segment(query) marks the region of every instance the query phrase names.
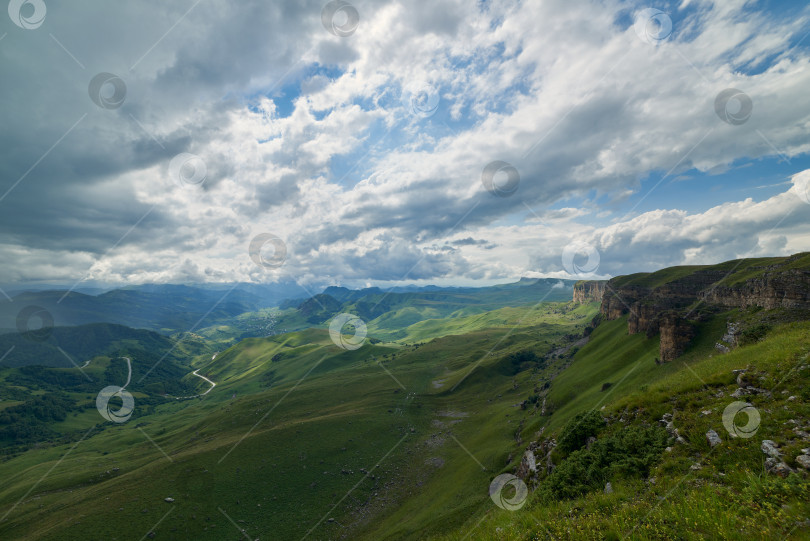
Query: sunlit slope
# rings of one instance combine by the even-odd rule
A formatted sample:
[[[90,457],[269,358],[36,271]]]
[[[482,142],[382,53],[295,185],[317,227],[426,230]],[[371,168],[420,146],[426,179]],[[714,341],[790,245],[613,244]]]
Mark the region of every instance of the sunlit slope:
[[[369,337],[386,341],[411,341],[443,336],[444,324],[433,322],[429,327],[409,332],[408,327],[426,320],[445,320],[486,313],[505,307],[517,307],[521,310],[527,307],[570,301],[574,281],[551,279],[522,279],[516,283],[477,288],[426,288],[416,291],[385,291],[375,288],[352,290],[341,288],[327,288],[325,292],[304,300],[299,299],[282,303],[279,307],[241,314],[228,322],[200,329],[199,334],[224,348],[248,337],[261,337],[288,333],[314,327],[325,328],[333,317],[342,312],[351,313],[359,317],[368,325]],[[462,322],[455,332],[465,332]]]
[[[508,355],[529,348],[541,355],[564,341],[564,335],[582,332],[583,317],[559,318],[556,325],[485,329],[463,335],[438,338],[421,346],[367,344],[353,352],[336,347],[322,328],[263,339],[250,339],[210,359],[199,357],[194,367],[218,384],[206,397],[162,405],[129,423],[93,430],[71,450],[71,445],[32,451],[0,465],[0,475],[9,480],[0,493],[0,513],[9,515],[0,525],[0,536],[14,538],[71,539],[140,538],[152,529],[165,538],[216,539],[240,536],[225,514],[254,538],[300,538],[312,528],[311,539],[333,538],[345,531],[366,539],[414,537],[426,529],[441,531],[463,523],[471,506],[483,501],[491,472],[504,466],[515,442],[517,404],[530,395],[542,369],[514,373]],[[428,511],[436,497],[447,503],[443,511]],[[171,510],[158,527],[154,525]]]
[[[403,328],[392,325],[388,318],[395,317],[397,313],[380,317],[369,322],[369,331],[373,336],[383,339],[394,340],[404,343],[413,343],[451,334],[464,334],[475,330],[532,326],[545,323],[551,325],[559,323],[561,318],[585,322],[592,316],[594,306],[582,306],[560,303],[541,303],[528,307],[506,307],[483,312],[470,308],[455,312],[444,318],[424,318]]]
[[[133,422],[94,430],[71,451],[71,445],[32,451],[0,465],[0,475],[9,480],[0,493],[0,516],[12,510],[0,525],[2,538],[61,539],[139,538],[154,529],[157,538],[196,539],[288,539],[570,539],[699,537],[734,538],[739,531],[754,539],[785,538],[796,519],[807,512],[807,482],[783,481],[762,473],[761,439],[775,439],[791,462],[799,451],[790,418],[802,423],[808,418],[808,371],[791,371],[810,355],[810,323],[781,323],[779,311],[729,310],[703,320],[689,350],[673,362],[657,365],[658,338],[627,334],[625,318],[599,324],[586,342],[578,339],[597,306],[555,305],[498,310],[444,321],[446,335],[413,345],[398,343],[368,343],[353,352],[336,347],[325,329],[313,329],[266,338],[248,339],[214,357],[198,356],[192,367],[218,383],[210,395],[160,406]],[[487,492],[491,479],[500,473],[513,472],[529,442],[559,435],[576,414],[595,409],[613,420],[598,437],[606,438],[627,426],[656,426],[663,413],[674,412],[677,426],[686,441],[655,463],[655,485],[635,477],[611,477],[615,493],[604,494],[601,487],[574,500],[551,499],[540,486],[521,510],[513,513],[495,507]],[[774,388],[773,399],[749,397],[764,415],[760,432],[754,440],[728,438],[720,417],[736,386],[733,369],[755,370],[763,387]],[[766,325],[762,340],[721,355],[714,347],[729,320]],[[719,431],[725,443],[712,452],[704,438],[709,427]],[[538,356],[536,363],[514,364],[514,357],[529,350]],[[470,327],[464,334],[454,334],[461,319]],[[521,407],[533,396],[540,396],[536,406]],[[798,539],[807,532],[799,527],[790,534]]]
[[[595,410],[609,421],[597,436],[604,440],[634,427],[655,427],[665,413],[674,414],[674,423],[685,442],[671,442],[672,452],[661,452],[648,479],[617,473],[602,478],[601,484],[575,499],[557,498],[549,491],[545,473],[524,507],[513,513],[483,502],[470,513],[466,523],[451,534],[434,536],[441,540],[495,539],[809,539],[810,529],[805,521],[810,511],[810,483],[796,459],[810,445],[806,432],[810,425],[810,321],[781,323],[781,311],[731,310],[702,323],[697,337],[685,354],[671,363],[656,364],[657,338],[626,334],[625,318],[600,324],[566,370],[551,383],[547,415],[526,421],[526,439],[560,438],[575,414]],[[748,380],[765,390],[739,398],[755,407],[761,419],[753,438],[732,437],[724,425],[723,414],[739,387],[734,370],[748,369]],[[726,320],[769,324],[765,336],[724,354],[712,347],[724,332]],[[787,479],[765,472],[762,441],[774,440],[785,462],[796,472]],[[723,443],[712,449],[705,435],[710,428],[718,433]],[[571,458],[555,450],[551,457],[558,468]],[[610,481],[614,493],[604,494],[604,482]],[[542,436],[537,436],[534,427],[545,427]],[[744,415],[735,422],[745,424],[748,418]]]

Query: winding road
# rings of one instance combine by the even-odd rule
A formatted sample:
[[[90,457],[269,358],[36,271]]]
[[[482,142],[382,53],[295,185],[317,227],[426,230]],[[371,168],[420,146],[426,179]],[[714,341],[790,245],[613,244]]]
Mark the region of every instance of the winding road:
[[[198,374],[199,369],[194,371],[193,370],[192,374],[203,379],[211,385],[211,387],[203,393],[195,396],[203,396],[209,393],[216,385],[216,383],[208,378],[202,375]]]
[[[210,379],[198,373],[200,369],[198,369],[194,371],[193,370],[192,374],[204,380],[212,386],[203,393],[191,396],[179,397],[175,397],[177,400],[195,398],[207,395],[217,384]],[[212,362],[216,358],[217,352],[212,357]]]
[[[127,362],[128,368],[128,374],[126,383],[122,386],[122,389],[127,387],[129,384],[131,380],[132,371],[131,364],[131,359],[127,357],[123,357],[123,359]]]

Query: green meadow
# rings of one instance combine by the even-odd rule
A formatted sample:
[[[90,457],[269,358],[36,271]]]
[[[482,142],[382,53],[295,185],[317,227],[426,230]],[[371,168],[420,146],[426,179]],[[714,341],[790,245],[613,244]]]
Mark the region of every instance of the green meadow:
[[[810,323],[790,321],[778,311],[738,310],[717,313],[701,323],[690,350],[671,363],[657,364],[658,338],[627,334],[626,318],[603,322],[581,339],[599,306],[556,302],[421,319],[402,328],[395,338],[385,332],[386,319],[369,324],[369,340],[357,350],[344,350],[334,345],[324,325],[265,337],[249,337],[222,351],[192,354],[180,383],[191,395],[204,393],[211,385],[190,373],[192,369],[217,383],[211,393],[187,400],[155,396],[134,385],[136,411],[126,424],[105,422],[95,409],[92,392],[68,393],[78,409],[50,426],[61,437],[8,454],[1,464],[0,537],[7,539],[139,539],[152,532],[157,539],[633,539],[740,539],[806,538],[810,497],[806,476],[778,477],[764,473],[761,440],[776,440],[793,469],[801,447],[792,430],[808,418]],[[599,450],[617,445],[635,467],[622,467],[624,455],[604,466],[595,466],[589,449],[550,452],[558,471],[549,475],[538,454],[539,474],[528,481],[531,491],[526,504],[516,511],[501,510],[489,497],[489,485],[495,476],[516,471],[528,443],[553,438],[564,441],[587,411],[597,414],[604,425],[594,433]],[[755,438],[731,438],[722,425],[722,413],[737,385],[732,370],[747,368],[772,395],[749,398],[763,418]],[[731,318],[753,326],[768,321],[758,339],[722,355],[713,347]],[[684,442],[667,442],[668,451],[638,436],[663,432],[658,419],[670,412]],[[88,375],[101,381],[119,359],[95,357],[87,367]],[[560,478],[578,489],[574,497],[559,495]],[[711,427],[724,442],[712,449],[704,436]],[[6,370],[2,384],[16,379]],[[6,409],[23,401],[0,403]]]

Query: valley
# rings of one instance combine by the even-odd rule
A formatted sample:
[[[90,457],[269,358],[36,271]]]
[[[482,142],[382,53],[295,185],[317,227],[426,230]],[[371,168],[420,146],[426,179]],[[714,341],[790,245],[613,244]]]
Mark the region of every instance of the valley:
[[[792,305],[770,303],[762,293],[749,303],[720,303],[701,293],[716,282],[686,290],[706,269],[675,268],[650,275],[559,286],[532,281],[492,288],[394,293],[345,290],[243,314],[212,327],[162,334],[111,327],[89,333],[86,326],[56,327],[46,340],[31,342],[16,334],[0,335],[0,340],[23,350],[18,362],[0,367],[0,478],[0,537],[8,539],[543,539],[794,538],[810,535],[806,450],[810,445],[810,318],[799,303],[810,295],[802,285]],[[782,260],[736,262],[743,279],[729,288],[770,280],[773,298],[784,298],[785,282],[768,277],[783,271],[810,276],[805,254]],[[123,386],[135,401],[131,418],[123,422],[106,422],[96,409],[96,394],[104,385]],[[366,315],[367,338],[356,350],[335,339],[328,326],[336,314]],[[724,412],[735,400],[756,409],[759,420],[753,437],[732,435]],[[506,473],[529,488],[515,511],[494,503],[490,484]],[[662,355],[665,322],[675,318],[692,329],[674,356]],[[123,357],[131,358],[131,382],[128,377]],[[46,367],[30,361],[36,358],[53,359]],[[678,291],[677,302],[660,292]],[[726,275],[734,263],[717,266]],[[71,364],[59,350],[76,357]]]

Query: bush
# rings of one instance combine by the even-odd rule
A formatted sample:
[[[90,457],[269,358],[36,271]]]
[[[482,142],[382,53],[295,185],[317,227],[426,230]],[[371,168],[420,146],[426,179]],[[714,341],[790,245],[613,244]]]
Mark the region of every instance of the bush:
[[[522,371],[533,368],[543,368],[545,365],[545,360],[537,356],[533,351],[527,350],[523,350],[511,354],[506,357],[502,363],[505,368],[505,373],[508,375],[514,375]]]
[[[605,425],[605,421],[599,412],[595,411],[591,411],[578,414],[568,423],[558,441],[558,449],[566,455],[571,453],[584,447],[587,442],[588,438],[596,436]]]
[[[627,477],[647,477],[653,465],[660,461],[663,451],[667,444],[668,436],[663,428],[656,426],[631,426],[622,428],[610,436],[596,440],[590,448],[576,450],[553,471],[546,481],[543,488],[546,493],[557,499],[568,499],[577,497],[590,491],[600,489],[616,475]]]
[[[738,338],[738,344],[742,346],[758,342],[764,338],[770,329],[770,326],[766,324],[757,324],[740,331]]]
[[[785,478],[774,476],[758,474],[748,474],[748,482],[742,491],[744,496],[750,501],[759,502],[770,502],[776,505],[783,505],[794,499],[800,499],[807,500],[810,496],[809,485],[798,475],[792,474]]]

